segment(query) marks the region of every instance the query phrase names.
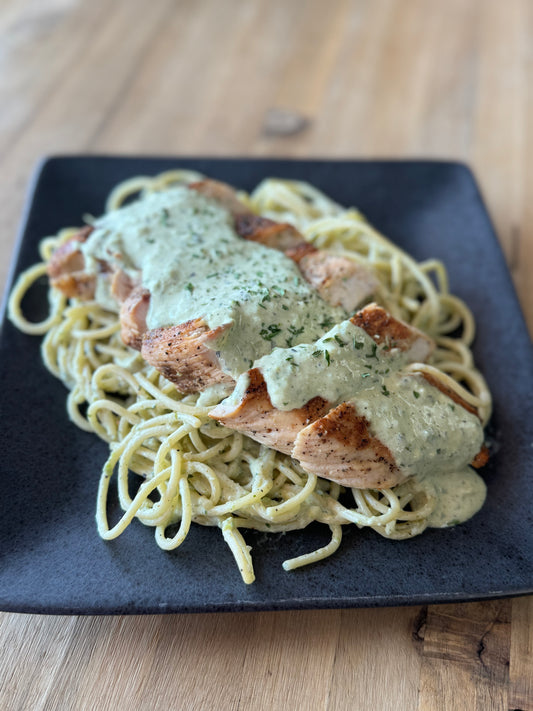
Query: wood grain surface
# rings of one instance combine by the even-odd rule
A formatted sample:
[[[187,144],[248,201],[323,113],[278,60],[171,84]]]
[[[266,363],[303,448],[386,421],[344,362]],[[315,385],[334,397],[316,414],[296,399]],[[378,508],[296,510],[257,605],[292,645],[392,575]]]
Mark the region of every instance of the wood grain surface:
[[[45,154],[84,152],[125,154],[335,157],[433,157],[463,160],[473,166],[497,229],[528,324],[533,331],[533,3],[528,0],[167,0],[0,0],[0,282],[5,279],[29,177],[37,160]],[[96,709],[278,710],[299,709],[378,711],[533,710],[533,597],[511,600],[397,609],[93,618],[0,614],[0,708],[9,710]]]

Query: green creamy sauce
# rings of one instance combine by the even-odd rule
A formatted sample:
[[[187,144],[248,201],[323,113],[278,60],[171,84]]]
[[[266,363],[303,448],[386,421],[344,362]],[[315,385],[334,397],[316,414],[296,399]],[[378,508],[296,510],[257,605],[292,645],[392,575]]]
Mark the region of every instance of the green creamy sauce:
[[[296,264],[281,252],[241,239],[234,230],[232,218],[226,209],[193,190],[180,187],[149,195],[144,199],[106,215],[95,222],[95,230],[82,246],[88,271],[98,272],[100,259],[134,276],[142,269],[142,284],[151,294],[147,324],[150,329],[178,324],[196,318],[203,318],[209,327],[230,326],[212,347],[216,350],[223,370],[235,377],[249,369],[256,360],[276,347],[290,347],[295,344],[315,341],[332,325],[348,316],[343,308],[328,305],[302,277]],[[96,300],[116,311],[116,303],[110,294],[106,279],[97,281]]]
[[[388,447],[405,474],[429,478],[464,470],[482,446],[483,433],[480,421],[427,383],[421,376],[404,374],[405,356],[391,344],[378,342],[347,320],[348,314],[341,308],[329,306],[302,277],[295,263],[278,251],[241,239],[235,232],[229,211],[193,190],[182,187],[156,193],[98,219],[88,240],[82,246],[88,271],[101,272],[101,260],[135,277],[142,273],[142,284],[151,294],[147,324],[150,329],[178,324],[202,317],[210,328],[230,325],[213,345],[223,370],[239,380],[229,400],[237,402],[248,381],[246,373],[254,364],[262,370],[273,405],[282,410],[299,408],[318,394],[333,404],[353,400],[359,414],[366,416],[372,433]],[[97,300],[112,310],[118,308],[105,279],[97,279]],[[461,502],[461,494],[454,503],[454,514],[441,513],[446,521],[462,518],[455,509]],[[209,391],[202,397],[214,403],[222,394]],[[453,474],[446,477],[451,492],[458,486]],[[440,496],[445,498],[439,478]]]
[[[278,409],[287,410],[301,407],[313,397],[318,395],[334,405],[347,401],[353,401],[358,413],[366,418],[370,424],[372,433],[391,450],[399,467],[408,475],[422,475],[428,472],[442,474],[466,466],[475,456],[483,443],[483,430],[478,418],[453,402],[439,390],[428,383],[421,375],[405,374],[403,369],[406,363],[404,354],[392,344],[375,342],[364,330],[345,320],[333,328],[313,344],[303,344],[287,349],[276,349],[256,363],[263,373],[273,405]]]
[[[480,510],[484,503],[486,496],[486,486],[482,478],[472,469],[468,467],[459,471],[450,472],[443,476],[435,474],[428,474],[422,478],[421,485],[429,493],[435,497],[436,505],[428,520],[428,526],[435,528],[442,528],[457,525],[467,520]]]

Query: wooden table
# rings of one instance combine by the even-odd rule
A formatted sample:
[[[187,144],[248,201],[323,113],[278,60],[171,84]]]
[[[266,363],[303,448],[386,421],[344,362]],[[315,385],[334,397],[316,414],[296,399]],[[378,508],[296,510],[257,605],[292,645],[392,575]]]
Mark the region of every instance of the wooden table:
[[[529,326],[533,329],[533,293],[530,288],[533,265],[533,5],[530,0],[276,0],[114,0],[4,0],[0,5],[0,169],[1,281],[5,278],[27,183],[36,160],[46,153],[77,152],[325,157],[437,157],[464,160],[473,166],[494,219]],[[0,619],[0,709],[237,709],[478,710],[533,709],[533,597],[489,602],[395,609],[91,618],[1,614]]]

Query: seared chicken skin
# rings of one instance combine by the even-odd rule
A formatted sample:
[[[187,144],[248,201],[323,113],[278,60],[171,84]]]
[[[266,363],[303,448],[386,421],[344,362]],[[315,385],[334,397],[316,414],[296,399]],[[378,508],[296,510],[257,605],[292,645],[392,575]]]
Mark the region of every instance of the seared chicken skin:
[[[81,229],[53,253],[48,263],[47,269],[51,284],[55,288],[61,291],[69,298],[77,297],[86,300],[94,297],[96,282],[96,277],[85,272],[84,256],[80,249],[80,245],[88,238],[92,231],[92,227],[88,226]]]
[[[246,434],[255,440],[285,454],[292,454],[296,437],[303,428],[329,412],[331,408],[330,404],[324,399],[316,396],[301,408],[290,410],[278,410],[273,406],[269,396],[266,383],[261,372],[258,368],[254,368],[247,372],[247,386],[240,399],[237,403],[231,405],[226,402],[219,404],[209,413],[212,418],[231,428]]]
[[[233,378],[222,370],[218,361],[215,350],[209,349],[209,344],[219,338],[230,325],[223,326],[210,330],[202,319],[195,319],[178,326],[155,329],[146,332],[142,339],[141,353],[144,359],[158,370],[169,380],[175,383],[180,391],[185,393],[202,391],[207,387],[223,383],[234,383]]]

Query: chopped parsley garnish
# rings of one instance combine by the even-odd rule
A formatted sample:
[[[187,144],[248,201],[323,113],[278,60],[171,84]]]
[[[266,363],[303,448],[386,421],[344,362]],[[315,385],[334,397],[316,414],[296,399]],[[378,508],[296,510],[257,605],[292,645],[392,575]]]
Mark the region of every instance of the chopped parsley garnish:
[[[194,290],[194,287],[192,283],[190,282],[184,287],[192,294]]]
[[[385,396],[390,396],[390,392],[387,388],[386,385],[382,385],[382,391]]]
[[[368,358],[374,358],[378,359],[377,352],[377,347],[378,349],[377,343],[373,343],[372,345],[371,352],[370,354],[365,354],[365,357]]]
[[[288,330],[293,336],[297,336],[303,333],[305,327],[297,328],[292,325],[288,327]]]
[[[323,352],[319,350],[315,350],[311,355],[316,358],[317,357],[319,357],[322,353]]]
[[[340,345],[338,346],[344,347],[346,344],[338,335],[337,333],[334,337],[335,341]]]
[[[361,350],[364,346],[365,345],[361,342],[357,341],[355,337],[354,336],[353,343],[353,348],[357,350]]]
[[[293,339],[299,335],[304,331],[304,327],[299,328],[295,328],[297,327],[290,325],[287,330],[291,333],[291,337],[288,339],[286,339],[286,345],[289,349],[293,346]]]
[[[329,367],[331,360],[330,361],[330,356],[329,351],[325,350],[322,352],[324,353],[324,357],[327,363],[328,367]]]
[[[334,318],[333,320],[331,317],[327,317],[319,324],[321,328],[326,329],[330,328],[334,323]]]
[[[413,394],[416,399],[418,399],[420,397],[420,393],[416,391],[413,391]]]
[[[276,324],[272,324],[267,327],[263,327],[260,332],[261,337],[266,340],[270,341],[277,335],[281,332],[280,326]]]

